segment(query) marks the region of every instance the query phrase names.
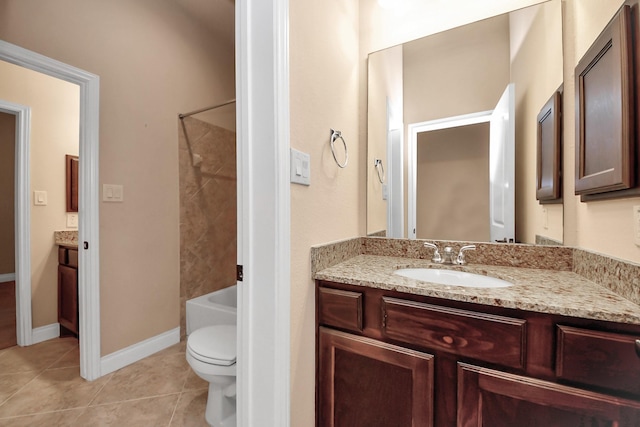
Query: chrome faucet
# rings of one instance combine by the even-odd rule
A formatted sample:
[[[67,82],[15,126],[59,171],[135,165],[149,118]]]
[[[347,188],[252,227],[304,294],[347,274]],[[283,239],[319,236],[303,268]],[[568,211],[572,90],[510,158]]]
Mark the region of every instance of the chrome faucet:
[[[465,256],[464,252],[468,250],[475,250],[477,246],[473,245],[467,245],[460,248],[458,255],[456,260],[458,265],[463,265],[467,264],[467,261],[465,260]]]
[[[452,247],[448,246],[444,248],[444,254],[442,262],[442,264],[456,264],[455,260],[454,259],[454,251]]]
[[[433,244],[434,243],[425,242],[423,247],[428,247],[434,249],[434,253],[432,258],[431,261],[435,263],[442,263],[443,261],[438,249],[437,245]]]
[[[470,250],[475,250],[477,246],[473,245],[468,245],[461,247],[458,253],[457,257],[455,257],[453,248],[448,246],[444,248],[444,256],[441,256],[438,246],[432,243],[424,242],[424,247],[432,248],[434,251],[431,261],[435,263],[442,264],[462,265],[466,265],[467,263],[464,252]]]

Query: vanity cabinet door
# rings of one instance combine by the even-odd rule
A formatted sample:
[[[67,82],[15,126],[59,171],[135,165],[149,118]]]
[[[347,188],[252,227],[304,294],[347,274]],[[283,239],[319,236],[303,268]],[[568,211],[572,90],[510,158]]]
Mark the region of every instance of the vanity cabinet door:
[[[320,327],[319,332],[319,378],[317,427],[429,427],[433,425],[433,386],[434,356],[359,336]]]
[[[515,426],[544,427],[586,426],[593,427],[637,427],[640,423],[640,402],[618,398],[531,378],[511,374],[466,364],[458,363],[458,427],[511,427]]]
[[[77,269],[64,265],[58,265],[58,320],[60,325],[77,335],[78,333],[78,288]]]

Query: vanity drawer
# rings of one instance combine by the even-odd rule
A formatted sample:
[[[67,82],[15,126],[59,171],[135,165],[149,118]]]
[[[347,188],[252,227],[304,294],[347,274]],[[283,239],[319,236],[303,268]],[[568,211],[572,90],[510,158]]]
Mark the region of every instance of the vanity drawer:
[[[78,268],[78,250],[74,248],[63,247],[59,247],[58,254],[59,264],[64,265],[75,268]]]
[[[318,315],[320,324],[353,331],[363,331],[363,294],[360,292],[355,292],[319,287],[319,304]]]
[[[526,320],[474,312],[388,297],[382,297],[383,331],[385,336],[394,340],[419,345],[431,350],[447,352],[488,362],[516,368],[525,368]]]
[[[78,268],[78,250],[76,249],[68,249],[68,261],[67,265],[71,267]]]
[[[640,395],[640,350],[637,341],[640,337],[628,335],[590,330],[558,325],[557,332],[558,343],[557,347],[556,374],[558,378],[583,384],[608,388]]]

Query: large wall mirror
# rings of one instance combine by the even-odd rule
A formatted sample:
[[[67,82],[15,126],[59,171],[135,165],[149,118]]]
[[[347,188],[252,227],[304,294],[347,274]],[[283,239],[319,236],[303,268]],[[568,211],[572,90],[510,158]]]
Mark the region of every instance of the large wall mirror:
[[[562,205],[540,205],[536,198],[537,113],[563,81],[562,32],[561,0],[546,2],[429,36],[370,54],[368,60],[367,209],[367,234],[390,237],[446,240],[562,243]]]

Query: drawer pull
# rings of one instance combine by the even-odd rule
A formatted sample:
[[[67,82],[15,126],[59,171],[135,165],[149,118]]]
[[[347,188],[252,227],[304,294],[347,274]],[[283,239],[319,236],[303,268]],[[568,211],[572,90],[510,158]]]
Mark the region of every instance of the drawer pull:
[[[636,339],[635,342],[635,348],[637,356],[640,357],[640,339]]]
[[[444,336],[443,339],[444,342],[448,344],[452,344],[454,341],[454,339],[452,337],[448,336]]]

